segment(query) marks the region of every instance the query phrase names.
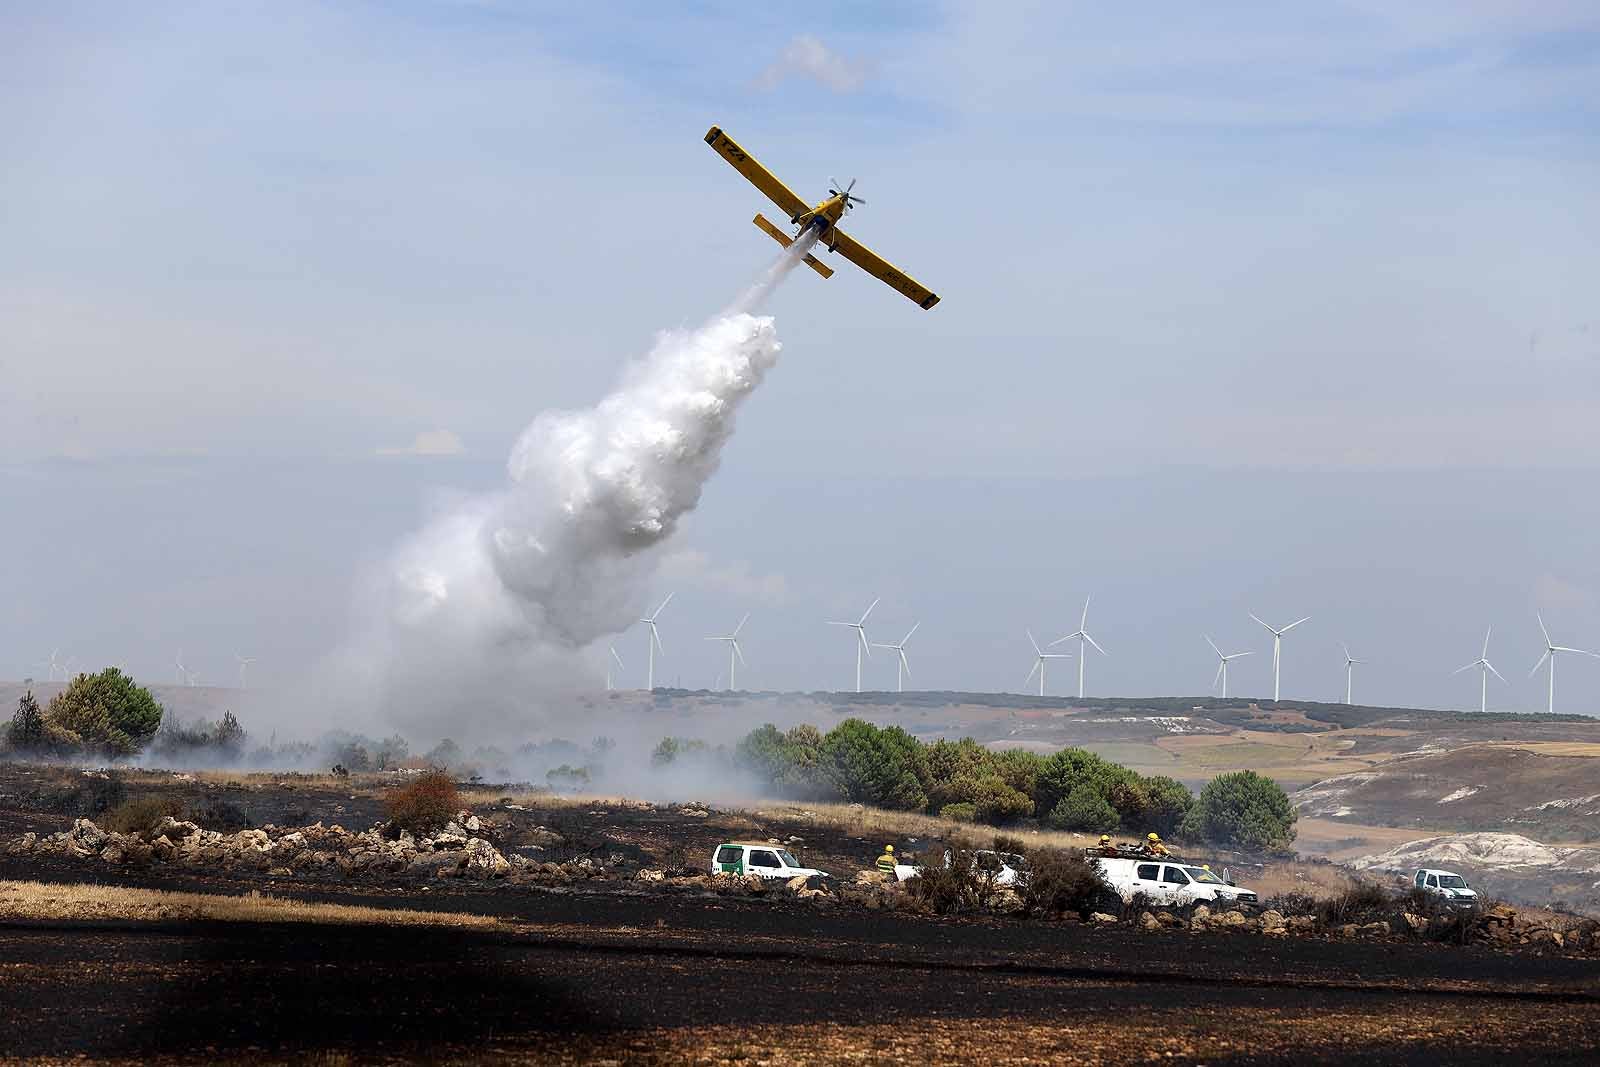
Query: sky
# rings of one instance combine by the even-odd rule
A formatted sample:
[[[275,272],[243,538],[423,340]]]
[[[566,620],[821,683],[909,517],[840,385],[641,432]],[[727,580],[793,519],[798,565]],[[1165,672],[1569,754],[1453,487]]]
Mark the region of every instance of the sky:
[[[720,469],[636,596],[640,613],[671,591],[659,680],[711,686],[723,657],[705,637],[750,614],[743,685],[811,690],[853,683],[849,636],[825,625],[882,595],[873,640],[896,640],[915,621],[914,686],[1020,690],[1031,659],[1024,627],[1046,641],[1071,631],[1089,593],[1091,630],[1111,654],[1089,662],[1089,693],[1204,693],[1215,665],[1201,635],[1257,653],[1232,669],[1234,692],[1270,691],[1270,643],[1247,615],[1313,619],[1286,639],[1284,695],[1330,699],[1343,693],[1343,641],[1358,658],[1357,698],[1435,706],[1476,705],[1467,663],[1493,624],[1491,706],[1541,708],[1539,611],[1560,643],[1600,648],[1600,567],[1592,557],[1600,391],[1600,9],[1581,3],[1170,4],[628,5],[420,3],[0,4],[0,501],[0,676],[36,675],[51,652],[167,677],[179,650],[211,681],[235,676],[235,654],[256,655],[256,683],[293,690],[345,639],[358,579],[451,495],[501,487],[511,445],[538,412],[594,404],[662,330],[693,326],[725,306],[777,251],[747,220],[770,206],[701,142],[719,124],[804,196],[821,199],[831,176],[860,179],[848,230],[943,295],[927,313],[856,271],[791,277],[767,305],[784,346],[778,366],[744,407]],[[1563,661],[1557,707],[1600,713],[1600,662]],[[616,639],[632,673],[644,656],[637,629]],[[875,657],[867,684],[892,685],[892,660]],[[598,679],[603,646],[580,657]]]

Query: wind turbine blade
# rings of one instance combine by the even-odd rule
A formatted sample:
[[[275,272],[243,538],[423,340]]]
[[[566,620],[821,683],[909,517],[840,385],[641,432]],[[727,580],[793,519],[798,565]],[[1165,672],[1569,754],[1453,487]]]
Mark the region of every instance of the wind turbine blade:
[[[658,649],[664,653],[664,647],[659,636],[659,631],[653,621],[650,625],[650,630],[654,643]]]
[[[1088,634],[1083,632],[1082,636],[1088,643],[1103,655],[1110,655]]]
[[[857,625],[859,626],[864,625],[867,619],[878,604],[882,598],[876,598],[866,611],[862,615]]]
[[[1341,647],[1345,654],[1347,662],[1354,662],[1353,658],[1350,654],[1347,644],[1341,642]]]
[[[1219,664],[1213,680],[1213,689],[1217,686],[1220,681],[1225,664],[1225,660],[1219,663]]]
[[[911,672],[904,648],[903,647],[898,650],[900,655],[901,665],[907,676],[911,676]]]
[[[1085,602],[1080,621],[1080,632],[1086,629],[1087,613],[1090,603],[1090,597],[1086,596]]]
[[[1255,621],[1260,625],[1272,632],[1277,633],[1271,626],[1263,621],[1252,613],[1247,613],[1251,619]]]
[[[1043,657],[1042,655],[1035,660],[1032,668],[1025,679],[1025,684],[1031,680],[1037,672],[1042,668]]]
[[[1452,674],[1458,674],[1478,666],[1480,661],[1475,661],[1459,668],[1452,672]]]
[[[1552,654],[1548,647],[1545,652],[1538,661],[1529,673],[1529,677],[1534,676],[1544,664],[1546,660],[1550,659]]]
[[[864,627],[859,625],[856,627],[861,645],[865,652],[867,657],[871,659],[871,646],[866,637]]]
[[[1072,640],[1079,635],[1075,633],[1054,640],[1044,647],[1055,647],[1053,646]]]
[[[1035,648],[1036,654],[1043,655],[1042,650],[1037,643],[1030,630],[1025,630],[1031,645]]]
[[[853,627],[857,624],[841,621],[831,621],[831,620],[826,623],[829,625]]]
[[[747,663],[744,656],[743,657],[742,649],[737,640],[732,640],[731,642],[733,649],[741,664]]]
[[[1309,621],[1309,617],[1304,617],[1286,626],[1280,631],[1278,631],[1280,635],[1289,631],[1306,621]]]
[[[1253,650],[1251,651],[1245,651],[1233,654],[1227,657],[1229,660],[1253,654]]]
[[[1536,618],[1537,618],[1542,632],[1548,646],[1552,644],[1546,627],[1542,619],[1542,614],[1536,612]]]
[[[1482,664],[1501,681],[1506,683],[1506,679],[1485,659]]]
[[[1492,625],[1486,629],[1486,630],[1481,657],[1486,659],[1490,636],[1492,632]]]
[[[1578,648],[1563,646],[1554,646],[1555,651],[1576,653],[1594,656],[1598,655],[1594,652]]]
[[[1219,657],[1224,657],[1220,650],[1208,635],[1203,635],[1207,643]]]
[[[747,612],[743,617],[732,633],[732,636],[737,637],[748,620],[751,614]]]
[[[651,621],[655,620],[665,608],[675,594],[670,591],[653,614],[650,617]]]
[[[920,621],[918,621],[907,633],[900,644],[902,647],[907,644],[912,636],[920,626]]]
[[[624,665],[622,660],[613,645],[609,650],[612,657],[617,663],[619,667]]]

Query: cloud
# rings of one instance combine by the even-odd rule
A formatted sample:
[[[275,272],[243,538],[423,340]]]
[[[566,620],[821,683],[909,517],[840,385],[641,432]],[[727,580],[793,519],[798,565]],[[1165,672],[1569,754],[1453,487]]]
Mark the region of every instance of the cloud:
[[[410,445],[396,448],[378,448],[376,454],[386,456],[451,456],[464,454],[466,450],[464,445],[455,433],[447,429],[437,429],[419,432]]]
[[[742,598],[752,598],[767,604],[783,604],[787,598],[787,580],[781,573],[755,574],[747,561],[738,560],[718,565],[708,553],[694,549],[684,549],[664,556],[657,574],[664,581],[686,583],[715,589]]]
[[[864,61],[849,59],[831,50],[813,35],[803,34],[792,39],[776,60],[755,79],[754,87],[763,91],[772,91],[791,76],[808,78],[837,93],[852,93],[860,90],[872,72],[871,65]]]

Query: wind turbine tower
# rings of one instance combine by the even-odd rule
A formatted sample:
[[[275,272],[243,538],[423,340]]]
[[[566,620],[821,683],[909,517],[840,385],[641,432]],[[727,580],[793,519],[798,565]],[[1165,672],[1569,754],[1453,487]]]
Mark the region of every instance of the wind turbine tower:
[[[253,657],[244,657],[236,652],[236,657],[239,667],[239,681],[241,690],[247,688],[246,683],[246,668],[257,660]]]
[[[1346,677],[1346,691],[1344,703],[1348,706],[1352,704],[1353,679],[1353,665],[1366,662],[1352,657],[1347,645],[1340,643],[1345,655]]]
[[[1457,669],[1454,673],[1460,673],[1475,668],[1479,669],[1480,677],[1480,712],[1486,712],[1486,687],[1488,674],[1492,673],[1504,683],[1505,680],[1487,659],[1487,650],[1492,630],[1492,625],[1486,631],[1481,653],[1478,659]]]
[[[865,622],[881,598],[876,598],[856,623],[831,621],[827,624],[853,628],[857,634],[858,641],[856,651],[856,680],[855,691],[859,694],[862,690],[862,675],[863,655],[870,657],[870,644],[865,633]]]
[[[1539,668],[1549,661],[1549,692],[1547,709],[1550,713],[1554,713],[1554,680],[1555,662],[1558,653],[1575,653],[1600,658],[1600,654],[1588,650],[1556,645],[1551,641],[1548,631],[1539,614],[1538,621],[1546,643],[1545,651],[1530,673],[1530,677],[1537,673]]]
[[[647,641],[648,657],[647,680],[647,691],[653,691],[654,686],[653,682],[654,662],[656,651],[662,648],[656,620],[675,594],[669,592],[655,611],[650,616],[638,620],[648,627],[649,632]]]
[[[749,617],[748,611],[729,635],[709,636],[705,640],[728,642],[729,649],[728,690],[736,690],[735,659],[744,663],[744,659],[738,637]]]
[[[614,645],[608,645],[609,656],[606,663],[606,687],[607,691],[611,691],[615,688],[613,679],[612,668],[613,660],[618,669],[622,669],[624,665],[619,655],[615,649]]]
[[[1223,699],[1227,697],[1227,673],[1228,665],[1232,660],[1253,654],[1252,651],[1237,652],[1232,654],[1223,654],[1209,636],[1204,636],[1207,642],[1219,658],[1219,666],[1213,681],[1214,689],[1220,680],[1221,688],[1220,695]]]
[[[906,654],[906,646],[912,636],[920,625],[920,621],[911,628],[898,644],[884,643],[878,643],[874,646],[897,652],[898,657],[897,674],[897,692],[903,692],[903,679],[911,674]]]
[[[1274,638],[1273,647],[1273,679],[1274,683],[1273,698],[1275,702],[1280,699],[1281,639],[1284,634],[1306,621],[1309,621],[1309,617],[1302,618],[1281,628],[1274,628],[1250,613],[1250,618],[1271,632]]]
[[[1060,658],[1072,658],[1070,653],[1046,653],[1038,645],[1030,631],[1025,630],[1036,655],[1033,666],[1024,682],[1031,680],[1036,672],[1039,677],[1039,684],[1038,693],[1041,697],[1045,695],[1046,679],[1046,660]]]
[[[1066,641],[1076,639],[1080,645],[1078,655],[1079,663],[1077,696],[1081,699],[1084,695],[1084,675],[1086,654],[1085,643],[1093,647],[1103,655],[1109,655],[1086,631],[1087,612],[1091,598],[1086,597],[1078,631],[1052,642],[1049,648]]]

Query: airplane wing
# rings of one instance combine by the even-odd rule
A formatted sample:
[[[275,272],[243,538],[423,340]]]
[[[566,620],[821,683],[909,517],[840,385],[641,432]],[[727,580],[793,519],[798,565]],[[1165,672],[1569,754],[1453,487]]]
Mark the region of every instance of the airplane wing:
[[[809,210],[805,202],[717,127],[713,126],[705,137],[705,141],[771,200],[791,219]]]
[[[823,239],[848,260],[868,273],[881,280],[925,309],[930,309],[940,301],[938,296],[834,226]]]

